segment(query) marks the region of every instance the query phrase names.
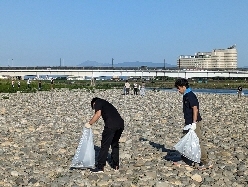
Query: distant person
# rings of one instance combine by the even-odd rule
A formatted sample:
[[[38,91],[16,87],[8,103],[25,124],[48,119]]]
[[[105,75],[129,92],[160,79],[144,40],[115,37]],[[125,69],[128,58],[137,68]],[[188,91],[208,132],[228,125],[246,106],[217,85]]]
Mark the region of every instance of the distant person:
[[[137,81],[136,81],[133,86],[134,88],[134,95],[138,95],[138,85]]]
[[[51,89],[53,89],[54,85],[54,80],[55,79],[51,78]]]
[[[38,90],[41,90],[42,89],[42,85],[41,80],[39,80],[38,85]]]
[[[140,90],[140,94],[141,96],[145,96],[145,82],[142,82]]]
[[[30,78],[28,78],[27,83],[28,88],[32,88],[30,86],[31,82]]]
[[[238,88],[238,98],[241,98],[242,92],[242,87],[240,85]]]
[[[190,88],[187,80],[183,78],[181,78],[176,80],[175,85],[175,86],[178,90],[180,94],[183,94],[183,103],[184,123],[185,123],[184,127],[188,125],[191,125],[195,127],[195,133],[196,133],[199,140],[200,145],[201,149],[201,157],[200,161],[201,161],[198,167],[198,169],[207,169],[212,167],[212,163],[208,162],[208,158],[207,153],[204,147],[204,145],[202,141],[202,131],[201,133],[202,125],[202,119],[199,110],[199,103],[196,95],[192,92]],[[176,162],[174,162],[175,165],[179,166],[186,163],[182,162],[184,161],[188,162],[188,159],[182,155],[182,161]],[[189,130],[183,130],[183,135],[187,134]]]
[[[110,146],[111,146],[112,151],[111,155],[112,163],[112,168],[116,170],[119,170],[119,140],[124,129],[124,121],[117,110],[112,104],[105,100],[96,97],[92,99],[91,104],[91,108],[95,110],[95,113],[91,120],[87,123],[85,125],[86,128],[91,128],[91,125],[95,123],[101,116],[104,122],[104,129],[102,133],[101,148],[97,159],[98,163],[95,169],[94,169],[90,171],[96,173],[103,172],[104,172],[104,167],[106,164],[108,153]]]
[[[127,79],[125,85],[125,91],[127,92],[125,92],[128,96],[130,88],[130,84]]]
[[[95,86],[96,78],[92,77],[91,80],[91,86]]]
[[[18,81],[18,89],[20,89],[20,81]]]
[[[14,80],[12,80],[11,85],[12,83],[12,88],[14,88]]]

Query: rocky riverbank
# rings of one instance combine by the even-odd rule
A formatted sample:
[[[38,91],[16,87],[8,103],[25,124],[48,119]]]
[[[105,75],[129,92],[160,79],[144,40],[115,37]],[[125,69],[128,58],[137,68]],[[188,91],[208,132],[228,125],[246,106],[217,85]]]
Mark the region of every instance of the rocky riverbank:
[[[122,95],[122,90],[97,91],[93,93],[81,90],[60,90],[60,92],[47,92],[7,94],[9,99],[0,99],[0,186],[43,186],[56,187],[65,186],[70,187],[83,186],[144,187],[155,186],[159,187],[180,186],[232,186],[243,187],[248,185],[248,107],[248,97],[239,98],[235,95],[197,94],[200,104],[200,108],[203,119],[203,126],[204,141],[210,160],[215,164],[212,169],[202,171],[189,167],[177,167],[172,165],[172,160],[178,159],[178,154],[174,151],[173,147],[180,139],[183,125],[182,96],[178,93],[148,91],[145,97],[130,95],[126,96]],[[116,106],[125,121],[125,128],[121,140],[120,157],[121,163],[119,172],[113,171],[107,163],[104,174],[92,174],[87,170],[69,170],[71,162],[79,142],[83,126],[92,116],[93,112],[90,108],[90,100],[96,96],[106,99]],[[93,127],[95,147],[99,149],[103,124],[102,118]]]

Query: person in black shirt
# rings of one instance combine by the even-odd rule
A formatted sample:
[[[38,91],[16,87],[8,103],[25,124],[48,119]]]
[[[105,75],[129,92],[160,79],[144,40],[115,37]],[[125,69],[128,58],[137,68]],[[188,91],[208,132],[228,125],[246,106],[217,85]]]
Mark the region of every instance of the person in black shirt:
[[[240,85],[238,88],[238,98],[240,98],[242,93],[242,87]]]
[[[38,90],[41,90],[42,86],[42,84],[40,80],[38,83]]]
[[[202,119],[199,110],[199,103],[196,95],[192,92],[190,88],[187,80],[183,78],[181,78],[175,81],[175,87],[178,89],[179,93],[183,94],[183,110],[185,122],[185,126],[190,124],[195,127],[195,132],[198,136],[201,149],[201,162],[198,168],[201,169],[206,169],[212,167],[212,166],[211,162],[208,162],[208,157],[202,142],[202,135],[201,131],[202,127]],[[184,164],[182,161],[180,162],[176,162],[173,164],[178,165]],[[183,135],[187,134],[189,130],[183,130]],[[187,162],[186,158],[182,156],[182,160],[186,161]]]
[[[55,79],[51,78],[51,89],[55,88],[54,87],[53,84],[54,86],[54,80]]]
[[[90,128],[93,123],[94,123],[102,116],[103,119],[105,124],[104,129],[102,133],[101,147],[100,150],[98,157],[98,161],[97,165],[95,169],[91,170],[93,172],[104,172],[104,167],[106,164],[106,162],[108,154],[109,147],[111,146],[112,150],[111,156],[112,162],[112,167],[116,170],[120,169],[119,168],[119,140],[124,129],[124,121],[114,106],[106,100],[95,97],[96,98],[93,98],[91,102],[91,106],[95,111],[95,113],[91,120],[87,123],[85,125],[86,128]]]
[[[136,81],[133,86],[134,90],[134,95],[138,95],[138,85],[137,81]]]
[[[20,89],[20,79],[18,82],[18,89]]]

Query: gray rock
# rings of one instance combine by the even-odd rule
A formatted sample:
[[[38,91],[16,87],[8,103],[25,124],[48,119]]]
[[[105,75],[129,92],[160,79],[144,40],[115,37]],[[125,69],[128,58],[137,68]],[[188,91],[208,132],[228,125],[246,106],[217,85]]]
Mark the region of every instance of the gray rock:
[[[30,178],[32,179],[29,179],[28,183],[32,183],[33,184],[37,182],[38,180],[34,178]]]
[[[16,185],[18,185],[18,186],[23,184],[24,182],[23,178],[19,177],[15,180]]]
[[[4,108],[3,115],[0,115],[0,133],[1,138],[0,147],[0,160],[2,172],[0,176],[0,186],[14,185],[61,186],[65,185],[70,186],[138,186],[217,186],[245,186],[248,174],[247,143],[247,127],[248,105],[243,105],[247,102],[248,96],[239,101],[235,95],[197,94],[200,104],[200,109],[203,120],[203,142],[208,153],[208,157],[214,164],[214,169],[200,171],[188,166],[174,167],[171,162],[180,159],[181,155],[172,148],[182,136],[183,119],[182,108],[182,96],[174,92],[157,92],[147,91],[146,97],[122,96],[122,90],[113,89],[104,91],[88,92],[84,90],[57,90],[53,92],[48,92],[9,94],[10,99],[2,100],[0,108]],[[90,99],[96,96],[109,100],[119,111],[125,122],[125,126],[120,143],[120,170],[116,173],[107,163],[104,174],[92,174],[87,170],[68,170],[80,139],[83,126],[92,116],[93,112],[90,108]],[[94,134],[94,144],[99,147],[101,142],[101,135],[104,123],[101,117],[92,127]]]

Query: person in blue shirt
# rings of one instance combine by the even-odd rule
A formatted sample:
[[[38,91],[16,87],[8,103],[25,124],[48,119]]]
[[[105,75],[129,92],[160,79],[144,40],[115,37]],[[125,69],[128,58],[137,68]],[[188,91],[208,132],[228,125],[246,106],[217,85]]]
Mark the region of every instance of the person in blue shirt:
[[[207,153],[202,142],[202,131],[201,133],[202,125],[202,119],[200,114],[199,103],[197,96],[194,94],[189,86],[187,79],[181,78],[180,78],[176,80],[175,85],[175,86],[178,90],[180,94],[183,94],[183,109],[185,124],[185,126],[191,124],[191,125],[196,127],[195,132],[198,136],[201,149],[201,162],[198,167],[198,169],[206,169],[212,167],[212,166],[211,162],[208,162],[208,158]],[[175,162],[174,164],[179,166],[182,164],[186,164],[182,161],[178,161],[180,162]],[[183,130],[183,135],[187,134],[189,130]],[[182,156],[182,160],[187,160],[186,158]]]

